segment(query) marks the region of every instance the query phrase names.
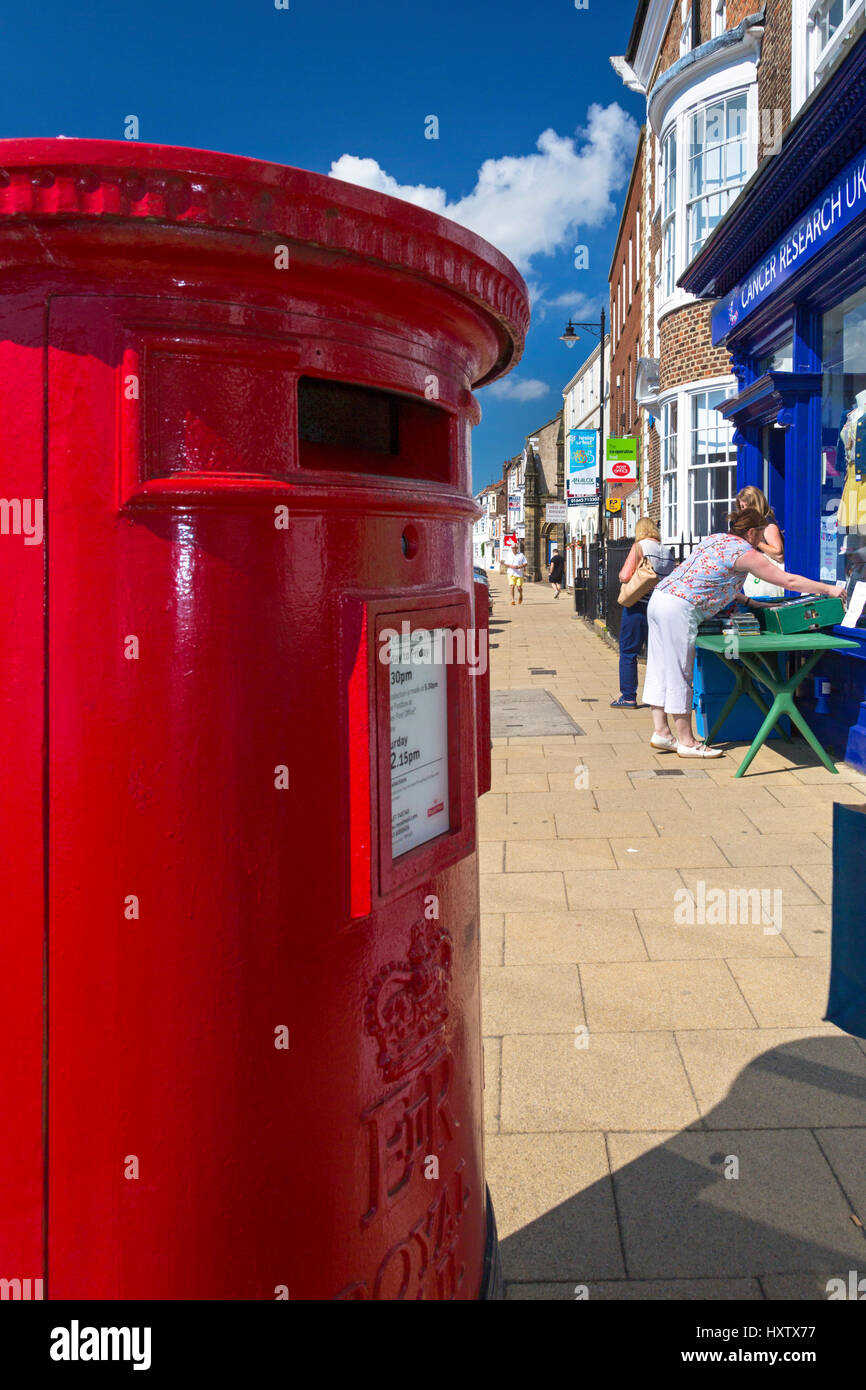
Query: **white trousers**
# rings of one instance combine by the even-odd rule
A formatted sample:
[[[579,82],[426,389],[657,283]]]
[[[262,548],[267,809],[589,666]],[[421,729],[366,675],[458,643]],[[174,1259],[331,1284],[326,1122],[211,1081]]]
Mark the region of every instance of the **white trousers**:
[[[685,600],[657,589],[651,595],[648,607],[648,635],[647,660],[642,700],[644,704],[660,707],[670,714],[690,714],[693,706],[693,675],[695,655],[695,642],[699,620],[696,608]]]

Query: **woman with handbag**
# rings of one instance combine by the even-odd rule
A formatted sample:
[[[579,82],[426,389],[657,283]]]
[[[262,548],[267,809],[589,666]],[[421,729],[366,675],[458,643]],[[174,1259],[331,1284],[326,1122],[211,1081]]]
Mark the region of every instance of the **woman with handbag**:
[[[660,531],[651,519],[645,517],[636,522],[635,541],[619,574],[621,588],[618,600],[623,609],[619,637],[620,656],[619,663],[620,696],[611,702],[611,708],[637,708],[638,657],[647,639],[647,611],[650,594],[659,578],[671,572],[675,564],[672,552],[660,543]]]

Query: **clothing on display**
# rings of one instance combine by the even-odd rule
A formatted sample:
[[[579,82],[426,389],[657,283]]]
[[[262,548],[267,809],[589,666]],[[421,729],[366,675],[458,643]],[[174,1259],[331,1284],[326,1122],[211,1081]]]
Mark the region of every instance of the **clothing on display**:
[[[855,405],[845,418],[840,434],[840,439],[845,461],[845,479],[837,516],[838,527],[861,534],[866,533],[866,390],[857,394]]]

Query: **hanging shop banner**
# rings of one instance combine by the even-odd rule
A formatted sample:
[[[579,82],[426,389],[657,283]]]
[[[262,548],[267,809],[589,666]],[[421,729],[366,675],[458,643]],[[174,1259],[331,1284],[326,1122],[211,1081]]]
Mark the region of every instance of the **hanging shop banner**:
[[[567,501],[573,503],[597,503],[599,494],[598,431],[577,429],[570,431],[568,471],[566,486]]]
[[[605,460],[605,478],[608,483],[619,483],[637,480],[637,437],[624,437],[622,438],[610,438],[606,439]]]
[[[750,271],[744,280],[715,305],[711,317],[712,339],[714,346],[724,342],[730,332],[754,311],[787,280],[807,263],[857,217],[866,210],[866,155],[861,151],[816,198],[803,214]]]

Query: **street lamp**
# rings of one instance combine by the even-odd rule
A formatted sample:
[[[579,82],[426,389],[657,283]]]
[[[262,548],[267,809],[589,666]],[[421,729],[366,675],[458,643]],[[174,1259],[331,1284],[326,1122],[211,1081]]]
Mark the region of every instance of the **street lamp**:
[[[570,318],[564,332],[559,339],[571,349],[581,338],[576,331],[576,327],[594,335],[598,335],[600,342],[600,391],[599,414],[599,478],[598,483],[599,491],[598,526],[601,592],[604,593],[604,570],[605,566],[604,543],[604,405],[605,379],[604,348],[605,332],[605,309],[601,308],[599,323],[579,323],[575,325]]]

